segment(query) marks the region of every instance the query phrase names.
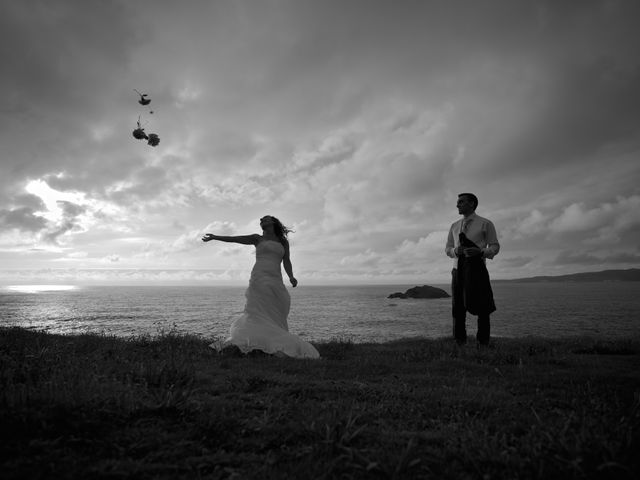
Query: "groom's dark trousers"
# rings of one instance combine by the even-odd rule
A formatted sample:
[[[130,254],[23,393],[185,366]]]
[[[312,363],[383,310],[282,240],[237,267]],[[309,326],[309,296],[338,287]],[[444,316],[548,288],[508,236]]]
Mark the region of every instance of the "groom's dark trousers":
[[[453,333],[454,337],[459,344],[465,343],[467,338],[466,329],[466,311],[478,317],[477,341],[481,344],[488,344],[490,337],[490,314],[496,310],[488,273],[484,260],[480,256],[471,257],[459,256],[457,266],[452,271],[452,299]],[[476,247],[474,243],[467,239],[465,235],[460,233],[460,244],[466,247]]]
[[[467,338],[466,325],[466,315],[467,309],[464,302],[464,290],[463,285],[458,276],[458,269],[452,269],[452,305],[453,327],[453,335],[457,343],[462,344],[466,343]],[[476,338],[478,343],[483,344],[489,343],[490,335],[490,314],[479,314],[477,320],[477,333]]]

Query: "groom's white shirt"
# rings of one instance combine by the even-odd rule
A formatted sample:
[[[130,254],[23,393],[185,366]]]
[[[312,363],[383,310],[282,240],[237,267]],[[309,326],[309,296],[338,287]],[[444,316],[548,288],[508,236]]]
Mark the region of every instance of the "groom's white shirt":
[[[482,249],[482,255],[483,259],[491,259],[499,252],[500,248],[495,227],[491,221],[472,212],[466,219],[464,217],[452,224],[450,228],[445,250],[447,255],[454,259],[454,268],[457,268],[457,258],[455,251],[459,244],[459,235],[462,230],[463,222],[469,222],[466,227],[465,234],[469,240],[473,241],[478,247]]]

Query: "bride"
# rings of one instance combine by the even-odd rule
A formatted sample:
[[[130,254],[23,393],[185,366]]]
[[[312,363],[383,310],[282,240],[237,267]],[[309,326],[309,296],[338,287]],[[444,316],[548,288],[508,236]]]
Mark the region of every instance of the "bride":
[[[290,296],[282,280],[281,262],[293,287],[298,284],[293,274],[287,235],[290,231],[274,216],[265,216],[260,219],[260,225],[263,231],[262,235],[257,234],[241,236],[220,236],[208,233],[201,238],[205,243],[214,240],[256,246],[256,261],[251,273],[249,286],[245,293],[246,302],[243,314],[234,320],[230,328],[230,335],[223,343],[221,347],[235,345],[244,353],[254,350],[260,350],[266,353],[301,358],[319,358],[319,353],[311,344],[288,332],[287,318],[290,310]]]

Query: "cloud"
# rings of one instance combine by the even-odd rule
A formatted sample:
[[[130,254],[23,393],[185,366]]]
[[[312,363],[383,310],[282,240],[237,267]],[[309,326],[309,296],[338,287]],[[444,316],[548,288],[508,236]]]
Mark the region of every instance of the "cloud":
[[[615,203],[605,203],[593,208],[586,207],[584,203],[574,203],[565,208],[561,215],[554,219],[550,225],[550,229],[555,232],[561,232],[588,231],[601,228],[606,227],[618,230],[632,227],[640,224],[640,195],[634,195],[628,198],[618,197]]]
[[[234,222],[224,221],[213,221],[205,226],[201,232],[197,233],[198,235],[206,233],[213,233],[219,235],[236,235],[240,234],[237,226]]]
[[[549,226],[551,232],[562,235],[571,234],[583,234],[582,243],[586,245],[606,247],[622,243],[624,237],[640,229],[640,195],[634,195],[627,198],[619,196],[615,202],[608,202],[589,208],[583,203],[572,204],[565,208],[560,215],[553,220]]]
[[[14,228],[27,231],[36,232],[42,229],[46,226],[46,221],[41,217],[35,215],[35,211],[33,209],[26,207],[21,207],[8,210],[0,210],[0,224],[3,228],[8,229]]]
[[[67,232],[81,229],[81,225],[77,218],[78,217],[86,212],[86,208],[80,205],[65,201],[57,201],[58,204],[62,211],[61,218],[54,222],[52,221],[43,235],[44,240],[54,244],[58,244],[59,238]]]
[[[593,245],[610,246],[624,241],[635,231],[640,227],[640,196],[634,194],[627,197],[619,196],[612,201],[606,201],[601,203],[587,202],[571,203],[567,205],[558,205],[557,200],[542,208],[536,208],[523,215],[515,212],[511,214],[511,218],[505,219],[505,226],[501,231],[505,238],[520,243],[538,239],[542,239],[549,244],[570,241],[585,245]]]
[[[292,159],[293,172],[291,173],[296,177],[302,174],[306,175],[315,173],[317,170],[349,160],[358,149],[362,140],[356,132],[345,131],[332,133],[322,140],[317,149],[309,151],[296,152]]]
[[[600,256],[584,251],[569,251],[565,250],[560,252],[553,263],[559,265],[607,265],[630,264],[640,264],[640,254],[631,252],[621,252],[609,255]]]
[[[378,271],[380,276],[387,275],[391,277],[402,275],[421,277],[430,272],[440,275],[445,271],[450,271],[450,259],[444,256],[444,246],[446,241],[447,231],[437,231],[416,240],[404,240],[390,252],[376,252],[369,248],[362,252],[343,257],[339,263],[340,267],[345,267],[344,271],[358,271],[363,272],[369,270]]]
[[[517,222],[510,233],[512,237],[517,239],[528,238],[548,231],[548,227],[550,216],[550,214],[544,214],[539,210],[535,209],[528,214],[525,218]]]
[[[109,265],[114,258],[122,268],[197,267],[205,257],[224,270],[243,270],[253,251],[224,244],[204,250],[198,239],[203,225],[218,234],[254,233],[260,216],[269,212],[297,228],[291,238],[296,264],[315,279],[371,279],[446,276],[451,260],[443,255],[442,234],[457,217],[454,204],[458,191],[475,191],[480,197],[480,213],[495,221],[504,249],[491,267],[505,276],[519,265],[541,275],[568,246],[599,259],[634,261],[638,233],[640,125],[640,63],[636,55],[638,5],[632,2],[457,2],[450,4],[412,1],[401,8],[388,2],[356,0],[348,3],[331,1],[189,2],[187,7],[169,2],[27,1],[0,5],[0,42],[13,46],[0,51],[5,73],[0,80],[0,142],[4,147],[0,172],[0,262],[40,269],[61,258],[85,268]],[[147,132],[158,133],[162,141],[156,149],[134,139],[131,133],[139,117]],[[151,106],[140,107],[134,88],[149,94]]]
[[[165,169],[155,166],[144,166],[131,172],[127,180],[110,189],[107,194],[107,199],[118,204],[146,204],[164,201],[175,202],[176,189],[174,187],[176,178],[169,178],[169,172]]]
[[[516,257],[506,257],[508,258],[500,257],[497,258],[496,262],[500,264],[500,267],[507,268],[507,269],[514,268],[518,268],[523,267],[531,263],[534,259],[534,257],[520,256]]]
[[[396,256],[410,262],[415,260],[420,261],[427,261],[435,256],[444,252],[448,231],[437,231],[429,233],[426,237],[419,238],[417,242],[405,239],[396,250]]]
[[[381,255],[374,252],[370,249],[367,249],[365,252],[345,257],[340,260],[340,265],[345,266],[370,267],[378,267],[380,262],[382,258]]]

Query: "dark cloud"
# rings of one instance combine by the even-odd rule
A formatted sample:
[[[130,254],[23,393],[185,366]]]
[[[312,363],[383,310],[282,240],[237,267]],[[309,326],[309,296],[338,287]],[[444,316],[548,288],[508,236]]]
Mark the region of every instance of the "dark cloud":
[[[15,228],[19,230],[36,232],[42,229],[46,226],[46,220],[41,216],[34,213],[47,209],[40,198],[34,195],[26,194],[21,194],[15,196],[12,200],[13,207],[4,209],[0,209],[0,227],[7,229]]]
[[[531,263],[535,258],[527,256],[520,256],[516,257],[510,257],[502,258],[498,257],[496,261],[502,266],[509,268],[515,268],[522,267]]]
[[[131,171],[129,176],[127,185],[112,192],[105,194],[107,199],[121,205],[125,205],[133,209],[137,210],[144,207],[146,202],[150,201],[158,197],[165,197],[165,200],[170,199],[173,183],[177,178],[170,178],[168,170],[160,167],[148,166]]]
[[[637,149],[637,133],[640,128],[640,95],[636,86],[640,83],[640,67],[636,66],[629,72],[620,72],[612,62],[604,58],[594,60],[587,64],[563,66],[544,98],[535,99],[523,104],[524,115],[530,117],[522,123],[522,131],[513,133],[510,139],[505,137],[503,147],[496,154],[496,162],[503,164],[519,164],[521,172],[559,163],[582,163],[599,150],[622,143]]]
[[[4,68],[13,74],[1,76],[0,85],[12,104],[20,106],[19,111],[29,110],[35,115],[44,108],[53,108],[61,112],[74,113],[101,102],[101,90],[109,80],[122,74],[132,48],[139,43],[138,34],[125,4],[117,1],[88,0],[84,2],[69,0],[50,2],[43,0],[26,0],[18,2],[3,2],[0,18],[0,37],[3,47],[0,53]]]
[[[294,158],[293,168],[291,173],[295,176],[305,175],[312,175],[322,169],[330,166],[339,164],[353,158],[353,156],[361,146],[363,140],[360,135],[345,133],[347,134],[333,135],[328,138],[322,143],[317,150],[309,152],[301,153]]]
[[[35,210],[41,210],[45,208],[44,203],[41,198],[35,195],[31,194],[19,194],[13,197],[13,199],[16,205],[18,205]]]
[[[553,262],[554,265],[595,265],[618,264],[640,264],[640,253],[620,252],[601,256],[587,252],[576,252],[564,250],[560,252]]]
[[[16,228],[16,229],[35,232],[41,230],[46,226],[46,222],[44,218],[34,215],[34,210],[27,207],[22,207],[9,210],[0,210],[0,226],[4,229]]]
[[[57,201],[58,206],[61,208],[62,212],[61,218],[53,224],[49,225],[47,229],[43,234],[43,238],[47,243],[57,244],[60,236],[64,235],[64,234],[80,227],[77,217],[85,213],[87,209],[81,205],[66,201]]]
[[[503,76],[496,76],[494,84],[500,89],[486,99],[503,105],[508,101],[515,110],[493,118],[489,111],[485,128],[481,126],[476,141],[478,154],[486,155],[484,167],[490,164],[520,174],[542,168],[571,163],[582,164],[596,153],[608,147],[622,145],[629,149],[637,149],[640,124],[640,93],[637,88],[640,78],[640,60],[631,45],[636,45],[640,38],[634,19],[640,17],[640,4],[633,2],[541,2],[540,30],[528,49],[523,49],[520,56],[506,63],[501,49],[497,48],[493,57],[500,60],[495,73],[503,72]],[[482,137],[501,131],[505,133],[486,151],[481,142]]]

